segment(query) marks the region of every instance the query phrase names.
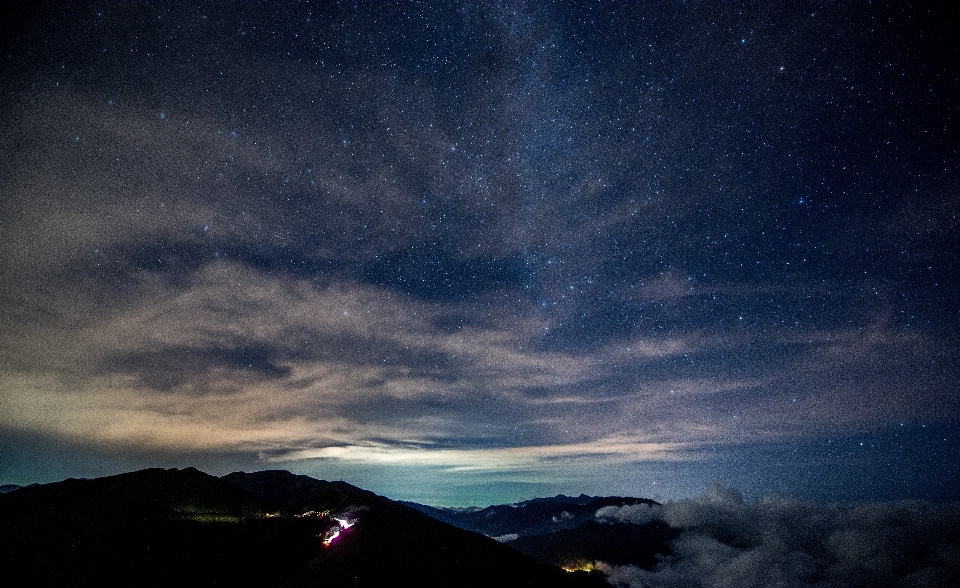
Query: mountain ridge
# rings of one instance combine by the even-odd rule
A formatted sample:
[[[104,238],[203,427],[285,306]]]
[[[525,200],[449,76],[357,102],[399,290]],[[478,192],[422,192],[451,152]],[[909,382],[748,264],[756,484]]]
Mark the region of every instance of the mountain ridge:
[[[592,569],[591,563],[601,561],[616,565],[630,564],[649,570],[658,563],[661,557],[673,553],[669,543],[680,533],[661,522],[653,522],[640,526],[599,522],[595,515],[600,508],[639,505],[655,506],[657,502],[647,499],[628,497],[596,497],[583,494],[573,497],[560,494],[553,497],[537,498],[517,503],[498,505],[475,509],[453,509],[404,503],[446,523],[494,538],[540,561],[568,569]]]
[[[19,489],[0,496],[0,564],[8,578],[25,578],[20,585],[41,586],[86,584],[164,586],[254,585],[265,586],[464,586],[475,585],[588,587],[608,585],[597,577],[565,573],[557,567],[540,562],[490,538],[443,523],[412,508],[343,482],[328,482],[279,470],[251,473],[236,472],[219,478],[192,468],[178,469],[151,469],[88,480],[70,480]]]

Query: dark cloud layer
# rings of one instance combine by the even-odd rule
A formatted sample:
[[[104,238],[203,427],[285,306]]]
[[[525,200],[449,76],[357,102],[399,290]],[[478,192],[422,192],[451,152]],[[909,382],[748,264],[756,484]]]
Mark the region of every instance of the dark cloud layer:
[[[640,505],[602,508],[595,514],[600,521],[641,524],[660,520],[682,531],[671,544],[674,553],[649,571],[633,566],[600,566],[614,585],[624,587],[718,586],[851,587],[953,586],[960,578],[956,555],[960,547],[960,510],[956,503],[892,502],[837,506],[780,499],[746,502],[736,490],[716,486],[705,497],[667,503],[661,506]]]
[[[252,465],[353,473],[381,488],[403,488],[396,480],[423,473],[418,492],[457,501],[441,487],[552,487],[580,493],[585,479],[623,493],[661,491],[678,497],[739,475],[724,467],[837,438],[882,436],[899,426],[936,432],[884,449],[889,459],[858,460],[863,480],[875,479],[905,455],[956,454],[958,326],[957,82],[950,13],[908,6],[730,7],[706,3],[457,5],[408,3],[160,6],[63,4],[4,7],[2,46],[0,201],[0,402],[4,443],[19,449],[3,463],[3,480],[26,482],[35,445],[131,455],[241,455]],[[830,468],[811,454],[783,472],[798,492],[811,493],[805,472]],[[888,497],[923,496],[928,483],[905,475]],[[932,496],[945,497],[942,460],[926,469]]]

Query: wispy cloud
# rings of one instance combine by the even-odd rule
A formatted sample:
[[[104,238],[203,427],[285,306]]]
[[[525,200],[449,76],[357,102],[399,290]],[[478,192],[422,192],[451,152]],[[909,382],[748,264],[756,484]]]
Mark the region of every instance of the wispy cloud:
[[[928,345],[921,338],[899,336],[889,330],[811,332],[791,358],[765,360],[747,376],[717,374],[709,378],[684,366],[750,350],[757,339],[718,339],[699,328],[660,339],[638,337],[584,353],[538,350],[539,319],[492,313],[483,325],[446,327],[450,306],[398,295],[382,287],[347,281],[312,282],[221,260],[196,270],[186,286],[172,287],[144,272],[134,287],[138,295],[122,308],[95,309],[71,328],[64,322],[32,328],[17,339],[30,345],[14,347],[9,335],[6,354],[10,367],[3,379],[4,425],[93,443],[164,448],[256,451],[275,459],[319,458],[372,463],[424,463],[459,469],[528,469],[553,459],[593,456],[607,460],[672,460],[689,458],[705,446],[806,436],[865,421],[864,405],[902,394],[869,377],[847,382],[838,377],[874,353],[878,359]],[[822,394],[806,385],[811,380],[830,385],[831,394]],[[933,394],[922,401],[942,405],[950,398]]]
[[[316,459],[341,460],[351,462],[369,462],[379,464],[410,464],[420,466],[441,466],[450,472],[484,470],[503,472],[514,470],[536,470],[544,466],[544,462],[555,459],[588,459],[605,463],[682,460],[689,458],[683,453],[684,445],[677,443],[644,442],[622,438],[604,438],[593,442],[546,446],[533,445],[492,449],[431,449],[428,445],[408,446],[377,444],[357,446],[333,446],[296,451],[274,457],[275,461],[290,461]]]
[[[390,454],[466,468],[512,464],[704,456],[712,449],[876,431],[910,420],[954,423],[959,410],[955,303],[955,174],[942,140],[952,92],[867,92],[856,71],[882,71],[898,89],[915,66],[913,48],[894,54],[878,40],[941,38],[902,33],[898,19],[839,6],[815,18],[797,7],[737,15],[727,32],[715,29],[716,12],[705,6],[666,10],[610,5],[604,18],[543,6],[521,11],[481,3],[463,10],[432,10],[418,17],[449,25],[435,42],[409,43],[405,25],[376,3],[340,14],[334,5],[290,8],[289,34],[267,43],[222,27],[178,26],[187,13],[144,19],[141,11],[118,7],[109,16],[123,36],[101,28],[106,17],[77,7],[31,13],[8,53],[0,145],[0,229],[0,365],[0,428],[86,446],[249,452],[265,460],[306,451],[329,451],[326,461],[376,463]],[[906,108],[927,118],[903,127],[870,125]],[[346,25],[325,44],[306,43],[321,22]],[[939,153],[900,160],[906,138]],[[247,23],[275,18],[253,6],[241,10]],[[129,46],[128,37],[164,39],[163,47]],[[878,23],[887,33],[858,36],[847,32]],[[863,117],[822,116],[827,106]],[[838,137],[829,148],[816,137]]]

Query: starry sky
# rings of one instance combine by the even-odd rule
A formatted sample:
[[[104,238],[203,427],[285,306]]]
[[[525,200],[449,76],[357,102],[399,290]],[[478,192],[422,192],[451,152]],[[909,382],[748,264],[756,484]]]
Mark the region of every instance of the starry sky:
[[[145,467],[196,467],[215,474],[278,468],[352,483],[394,498],[449,505],[500,503],[563,492],[670,499],[698,495],[716,481],[754,496],[776,494],[833,501],[960,497],[960,153],[960,74],[955,13],[918,4],[676,2],[614,3],[485,2],[55,3],[3,6],[0,81],[0,484],[105,475]]]

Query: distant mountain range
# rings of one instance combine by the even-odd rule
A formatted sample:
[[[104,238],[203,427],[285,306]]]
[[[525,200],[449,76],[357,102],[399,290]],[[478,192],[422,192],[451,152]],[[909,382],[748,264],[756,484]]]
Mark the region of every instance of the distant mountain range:
[[[403,503],[446,523],[495,538],[528,555],[544,562],[570,569],[590,569],[596,560],[615,565],[630,564],[649,569],[659,561],[658,556],[671,554],[668,542],[680,533],[660,521],[639,525],[618,523],[614,524],[596,522],[595,513],[603,507],[644,504],[653,505],[658,503],[647,499],[623,497],[594,497],[583,495],[573,497],[561,495],[550,498],[539,498],[514,504],[492,506],[480,509],[440,508],[411,503]]]
[[[26,487],[34,487],[40,484],[34,483],[27,486],[23,486],[14,484],[10,484],[0,485],[0,494],[3,494]]]
[[[551,533],[564,529],[574,529],[589,520],[593,521],[595,512],[602,507],[641,504],[658,504],[646,499],[617,497],[593,497],[581,494],[578,498],[561,495],[550,498],[538,498],[514,504],[497,505],[484,508],[444,508],[427,506],[409,502],[404,503],[435,518],[464,529],[494,537],[515,534],[524,536]]]
[[[0,564],[5,586],[127,585],[150,586],[450,586],[609,587],[598,573],[568,573],[555,566],[595,554],[570,538],[591,536],[589,511],[603,505],[634,503],[638,500],[555,497],[512,505],[460,511],[399,503],[342,482],[328,482],[280,471],[229,474],[220,478],[189,468],[146,470],[90,480],[71,480],[20,488],[0,494]],[[504,531],[518,535],[518,539],[504,544],[485,535]]]

